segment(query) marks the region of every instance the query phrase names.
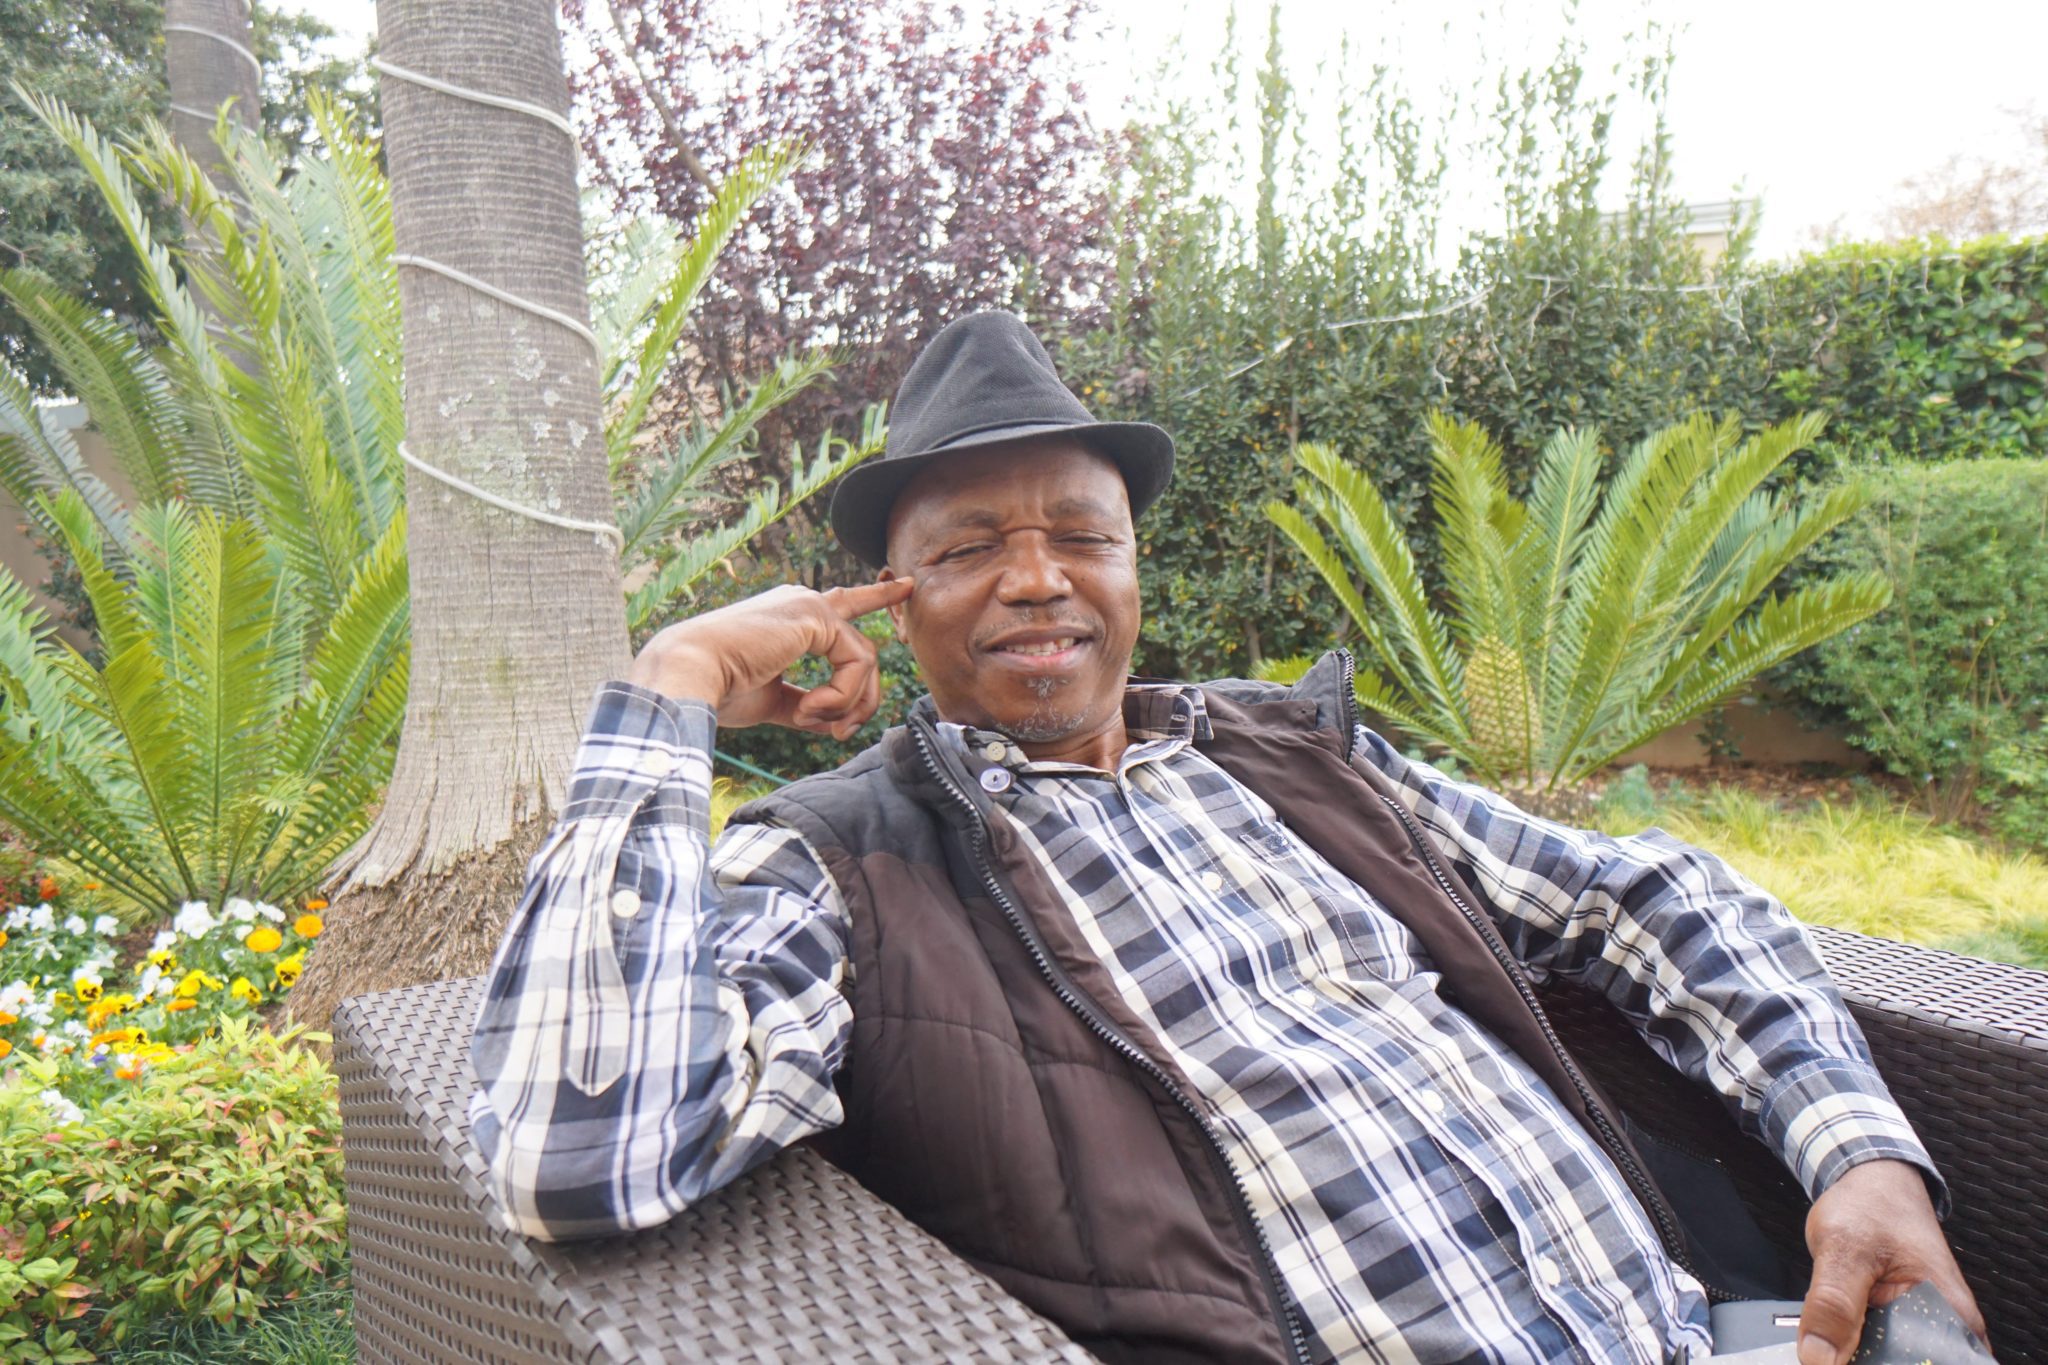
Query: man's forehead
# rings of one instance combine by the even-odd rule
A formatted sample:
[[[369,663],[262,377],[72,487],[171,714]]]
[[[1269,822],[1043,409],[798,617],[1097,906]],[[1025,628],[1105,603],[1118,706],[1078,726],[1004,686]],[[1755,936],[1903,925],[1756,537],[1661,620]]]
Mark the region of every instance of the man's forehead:
[[[1073,443],[1057,449],[999,457],[995,451],[943,461],[917,475],[897,498],[890,521],[898,525],[911,518],[934,527],[998,522],[1022,503],[1040,508],[1053,518],[1129,518],[1129,502],[1122,475],[1113,460],[1084,445]]]

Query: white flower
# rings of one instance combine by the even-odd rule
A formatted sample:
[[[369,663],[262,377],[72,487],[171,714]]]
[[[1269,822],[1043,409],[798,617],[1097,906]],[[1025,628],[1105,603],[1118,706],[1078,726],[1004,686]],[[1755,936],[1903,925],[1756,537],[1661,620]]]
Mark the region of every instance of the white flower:
[[[224,906],[224,913],[227,918],[240,922],[249,922],[255,920],[257,913],[256,906],[246,899],[237,897],[228,899]]]
[[[137,993],[144,996],[152,994],[163,977],[162,969],[151,963],[138,978]]]
[[[165,950],[176,944],[179,938],[177,931],[170,929],[157,931],[152,940],[149,952],[153,953]]]
[[[195,900],[184,903],[173,919],[172,928],[176,934],[194,938],[203,936],[215,927],[216,921],[205,902]]]
[[[63,927],[66,933],[74,935],[83,935],[87,930],[86,921],[80,916],[75,913],[67,916],[63,922]]]
[[[102,914],[94,918],[91,925],[92,931],[96,934],[103,937],[113,937],[118,935],[120,931],[120,926],[116,918],[109,914]]]
[[[256,904],[256,912],[273,923],[282,923],[285,918],[283,911],[277,907],[268,903],[260,902]]]
[[[74,1019],[65,1021],[61,1027],[64,1033],[79,1040],[89,1040],[91,1033],[90,1029],[79,1020]]]
[[[37,992],[24,979],[17,979],[0,987],[0,1009],[19,1015],[23,1007],[36,998]]]
[[[36,906],[29,914],[27,922],[30,929],[39,932],[46,932],[54,928],[55,918],[53,909],[45,902]]]
[[[158,981],[155,990],[155,994],[160,997],[170,997],[175,993],[176,983],[170,977],[166,976]]]
[[[52,1088],[41,1091],[39,1097],[60,1124],[74,1123],[83,1120],[83,1111],[56,1089]]]
[[[31,913],[29,907],[21,905],[17,905],[5,915],[4,926],[7,930],[16,930],[22,927],[27,921]]]

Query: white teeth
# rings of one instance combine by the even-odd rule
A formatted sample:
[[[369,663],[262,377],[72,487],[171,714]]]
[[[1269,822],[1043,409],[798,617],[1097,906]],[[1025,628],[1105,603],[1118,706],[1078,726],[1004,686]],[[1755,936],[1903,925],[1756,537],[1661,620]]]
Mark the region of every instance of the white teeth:
[[[1076,642],[1075,637],[1062,637],[1055,640],[1032,644],[1020,644],[1003,647],[1005,651],[1031,656],[1045,656],[1060,652],[1073,646]]]

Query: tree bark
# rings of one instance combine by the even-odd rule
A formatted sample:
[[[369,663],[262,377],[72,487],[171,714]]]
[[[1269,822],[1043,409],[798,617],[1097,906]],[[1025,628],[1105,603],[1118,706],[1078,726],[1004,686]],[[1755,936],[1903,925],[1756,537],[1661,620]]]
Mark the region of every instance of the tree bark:
[[[245,129],[256,130],[261,122],[260,69],[252,59],[254,40],[247,0],[167,0],[164,8],[166,71],[171,107],[168,124],[178,143],[218,181],[224,183],[220,153],[211,136],[221,103],[232,98],[230,118]]]
[[[593,536],[492,507],[409,467],[407,477],[413,641],[408,707],[394,774],[376,825],[345,861],[327,933],[291,997],[293,1017],[319,1024],[347,994],[481,970],[516,899],[524,864],[566,801],[567,777],[595,685],[623,673],[629,655],[616,553]],[[418,267],[401,265],[408,447],[417,458],[519,504],[586,521],[613,522],[595,356],[589,342],[570,329]],[[398,253],[430,259],[587,324],[588,311],[573,139],[546,122],[385,76],[381,88]],[[379,0],[380,50],[389,63],[439,80],[567,114],[568,94],[552,0]]]

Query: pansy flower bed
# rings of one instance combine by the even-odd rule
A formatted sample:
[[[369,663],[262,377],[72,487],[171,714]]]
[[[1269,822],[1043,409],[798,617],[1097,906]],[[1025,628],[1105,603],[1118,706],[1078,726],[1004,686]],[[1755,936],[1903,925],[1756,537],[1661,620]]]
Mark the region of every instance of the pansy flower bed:
[[[247,1017],[297,982],[309,950],[323,928],[319,900],[292,911],[236,897],[216,908],[195,900],[179,908],[139,953],[122,954],[123,929],[111,915],[51,903],[19,904],[0,916],[0,1075],[6,1074],[9,1060],[31,1055],[66,1059],[52,1104],[89,1107],[124,1082],[139,1080],[153,1063],[217,1031],[222,1019]]]

